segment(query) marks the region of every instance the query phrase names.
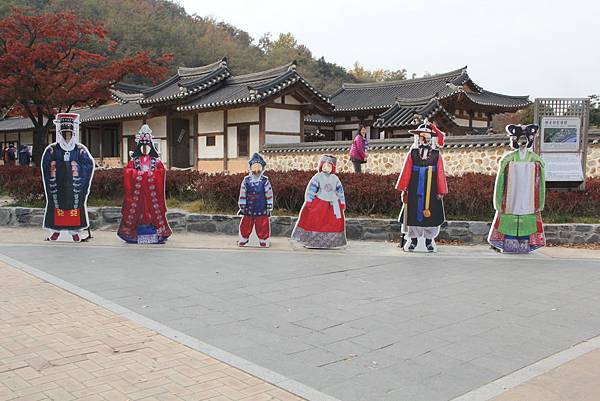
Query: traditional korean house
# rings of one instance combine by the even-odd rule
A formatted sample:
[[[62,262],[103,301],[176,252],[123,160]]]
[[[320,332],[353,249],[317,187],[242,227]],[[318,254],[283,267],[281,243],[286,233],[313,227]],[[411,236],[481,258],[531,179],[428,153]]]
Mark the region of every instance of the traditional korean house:
[[[326,115],[311,115],[306,117],[305,124],[307,131],[327,132],[326,140],[351,140],[357,131],[359,124],[366,125],[371,139],[381,139],[408,136],[408,130],[414,128],[426,117],[433,120],[451,135],[478,134],[486,133],[490,129],[493,116],[498,113],[515,112],[531,104],[527,96],[510,96],[487,91],[476,84],[470,77],[466,67],[449,72],[415,79],[369,83],[348,83],[331,95],[331,101],[335,105],[333,113]]]
[[[304,115],[317,112],[331,113],[333,108],[327,97],[313,87],[297,73],[294,62],[277,68],[245,75],[233,75],[227,65],[227,60],[223,59],[210,65],[193,68],[179,67],[177,74],[156,86],[136,91],[129,85],[115,87],[113,98],[124,104],[135,102],[149,111],[146,120],[160,140],[159,149],[166,157],[168,166],[178,168],[196,168],[203,171],[214,172],[226,171],[237,172],[246,170],[248,156],[261,149],[265,144],[302,142],[304,134]],[[123,123],[124,148],[132,149],[134,136],[142,120]]]
[[[507,96],[484,90],[472,81],[465,68],[443,74],[416,79],[375,83],[345,84],[330,97],[317,90],[298,73],[294,62],[276,68],[244,75],[234,75],[224,58],[211,64],[198,67],[179,67],[175,75],[152,87],[120,83],[114,85],[111,102],[97,107],[73,110],[81,114],[81,137],[101,167],[119,167],[129,160],[129,152],[135,148],[135,136],[143,123],[151,127],[161,157],[169,168],[194,169],[210,172],[238,172],[246,170],[248,157],[254,152],[276,147],[293,147],[303,142],[341,141],[352,139],[361,123],[366,125],[371,138],[383,140],[408,136],[407,131],[415,127],[425,118],[432,119],[451,135],[480,134],[487,132],[495,113],[514,112],[530,104],[527,96]],[[0,143],[2,147],[11,142],[17,145],[33,143],[32,123],[26,118],[0,118]],[[51,131],[48,139],[51,143],[55,139]]]

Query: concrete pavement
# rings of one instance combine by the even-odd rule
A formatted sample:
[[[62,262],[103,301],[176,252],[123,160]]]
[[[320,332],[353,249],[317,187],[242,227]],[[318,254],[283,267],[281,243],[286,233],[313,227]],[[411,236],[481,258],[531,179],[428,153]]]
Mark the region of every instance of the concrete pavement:
[[[600,334],[600,272],[597,252],[563,251],[549,248],[540,254],[521,256],[499,255],[484,247],[441,247],[438,255],[404,254],[391,243],[351,243],[346,251],[308,251],[295,248],[283,239],[274,241],[272,250],[236,249],[233,238],[178,234],[164,247],[126,246],[108,233],[98,233],[94,241],[75,248],[59,244],[32,243],[44,235],[41,230],[1,232],[0,252],[109,300],[132,311],[342,400],[447,400],[473,390],[556,353]]]

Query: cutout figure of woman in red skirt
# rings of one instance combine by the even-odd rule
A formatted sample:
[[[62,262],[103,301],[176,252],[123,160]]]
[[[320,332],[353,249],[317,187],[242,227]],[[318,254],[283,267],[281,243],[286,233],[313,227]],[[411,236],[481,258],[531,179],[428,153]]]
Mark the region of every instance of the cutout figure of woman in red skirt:
[[[313,176],[308,185],[305,194],[305,202],[301,210],[299,218],[292,234],[292,238],[308,248],[335,248],[347,245],[344,213],[346,205],[343,187],[339,178],[335,175],[337,159],[331,155],[324,155],[319,164],[319,172]]]

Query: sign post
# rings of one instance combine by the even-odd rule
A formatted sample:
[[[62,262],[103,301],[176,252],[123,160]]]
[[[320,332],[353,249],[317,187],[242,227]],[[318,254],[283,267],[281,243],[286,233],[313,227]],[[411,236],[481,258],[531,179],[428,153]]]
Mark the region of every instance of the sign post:
[[[584,189],[585,180],[590,102],[588,98],[565,99],[553,98],[535,99],[534,118],[541,128],[536,150],[545,162],[546,166],[546,180],[548,188]]]

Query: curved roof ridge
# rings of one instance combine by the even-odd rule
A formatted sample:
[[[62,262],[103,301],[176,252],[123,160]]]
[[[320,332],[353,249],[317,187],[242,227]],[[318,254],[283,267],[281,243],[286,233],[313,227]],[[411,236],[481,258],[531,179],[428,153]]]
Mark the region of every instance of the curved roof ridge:
[[[482,92],[499,96],[507,97],[517,99],[522,99],[527,100],[529,99],[529,95],[508,95],[490,91],[488,90],[482,89]]]
[[[117,82],[111,87],[114,88],[114,89],[127,94],[136,93],[140,93],[149,88],[147,85],[135,84],[124,82]]]
[[[404,85],[413,83],[424,82],[431,80],[435,80],[446,77],[459,76],[466,73],[467,69],[467,65],[461,68],[443,73],[436,74],[424,77],[400,80],[386,81],[377,82],[359,83],[342,83],[342,89],[359,89],[366,88],[387,86]]]
[[[296,67],[296,63],[297,62],[293,61],[284,65],[275,67],[266,70],[240,75],[235,75],[230,78],[230,83],[237,83],[250,82],[265,79],[273,78],[283,74],[288,71],[293,70],[294,72]]]
[[[418,105],[430,103],[433,100],[437,100],[437,98],[436,97],[426,96],[427,97],[413,98],[408,98],[396,97],[395,102],[400,105]]]
[[[189,67],[182,66],[177,68],[177,75],[181,77],[186,77],[203,74],[210,72],[220,67],[227,67],[227,57],[224,57],[219,60],[210,64],[204,65],[203,66]]]

